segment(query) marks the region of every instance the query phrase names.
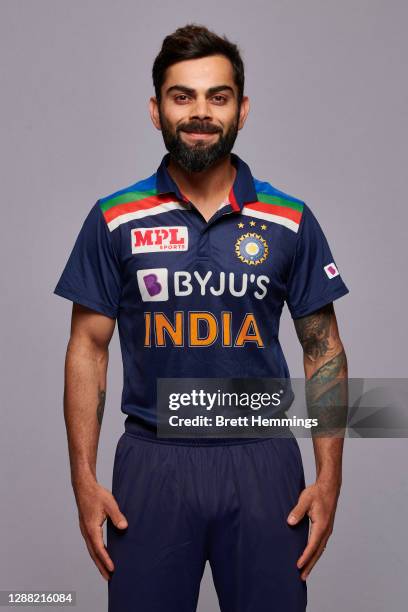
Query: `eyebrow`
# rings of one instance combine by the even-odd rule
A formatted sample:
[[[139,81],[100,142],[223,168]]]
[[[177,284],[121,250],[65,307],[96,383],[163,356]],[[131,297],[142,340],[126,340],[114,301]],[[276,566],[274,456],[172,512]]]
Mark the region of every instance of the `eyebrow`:
[[[173,91],[177,90],[182,92],[188,95],[194,95],[197,91],[193,89],[183,85],[173,85],[167,89],[166,94],[168,94]],[[230,91],[234,95],[235,93],[232,87],[228,85],[220,85],[209,88],[206,92],[209,95],[213,95],[221,91],[226,91],[224,90]]]

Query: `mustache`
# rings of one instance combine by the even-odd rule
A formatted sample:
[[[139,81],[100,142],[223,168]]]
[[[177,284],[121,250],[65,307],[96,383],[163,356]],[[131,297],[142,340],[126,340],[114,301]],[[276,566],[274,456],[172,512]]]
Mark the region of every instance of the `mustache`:
[[[191,123],[181,125],[177,128],[177,132],[182,131],[190,133],[217,133],[222,132],[222,129],[210,123],[200,122],[189,122]]]

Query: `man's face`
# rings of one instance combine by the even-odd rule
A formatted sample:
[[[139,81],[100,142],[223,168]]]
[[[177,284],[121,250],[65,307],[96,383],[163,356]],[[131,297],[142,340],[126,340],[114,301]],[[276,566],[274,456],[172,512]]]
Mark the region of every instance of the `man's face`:
[[[215,163],[229,154],[233,147],[238,131],[243,125],[249,109],[248,98],[244,98],[240,108],[238,108],[238,90],[233,78],[233,69],[229,60],[221,54],[197,59],[178,62],[167,69],[165,79],[161,89],[162,99],[159,107],[155,98],[151,98],[150,107],[153,122],[157,128],[161,130],[166,148],[177,162],[189,172],[200,172],[210,167]]]

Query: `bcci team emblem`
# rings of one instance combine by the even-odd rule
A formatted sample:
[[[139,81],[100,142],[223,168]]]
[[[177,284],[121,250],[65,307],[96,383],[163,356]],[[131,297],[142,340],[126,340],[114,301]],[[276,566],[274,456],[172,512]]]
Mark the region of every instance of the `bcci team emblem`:
[[[238,258],[243,262],[250,265],[256,265],[261,263],[268,257],[269,249],[265,239],[259,234],[252,232],[242,234],[235,243],[235,251]]]

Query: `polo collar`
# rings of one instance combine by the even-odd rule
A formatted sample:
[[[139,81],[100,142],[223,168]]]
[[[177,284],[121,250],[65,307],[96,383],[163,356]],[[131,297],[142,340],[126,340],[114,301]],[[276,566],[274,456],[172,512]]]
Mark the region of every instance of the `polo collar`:
[[[257,197],[253,177],[249,167],[239,156],[234,153],[230,153],[231,163],[236,167],[236,176],[228,197],[232,209],[236,211],[241,211],[245,203],[257,201]],[[181,192],[178,186],[168,172],[167,167],[170,160],[170,152],[164,155],[156,173],[156,189],[157,195],[168,193],[172,193],[176,195],[177,199],[188,202],[188,198]]]

